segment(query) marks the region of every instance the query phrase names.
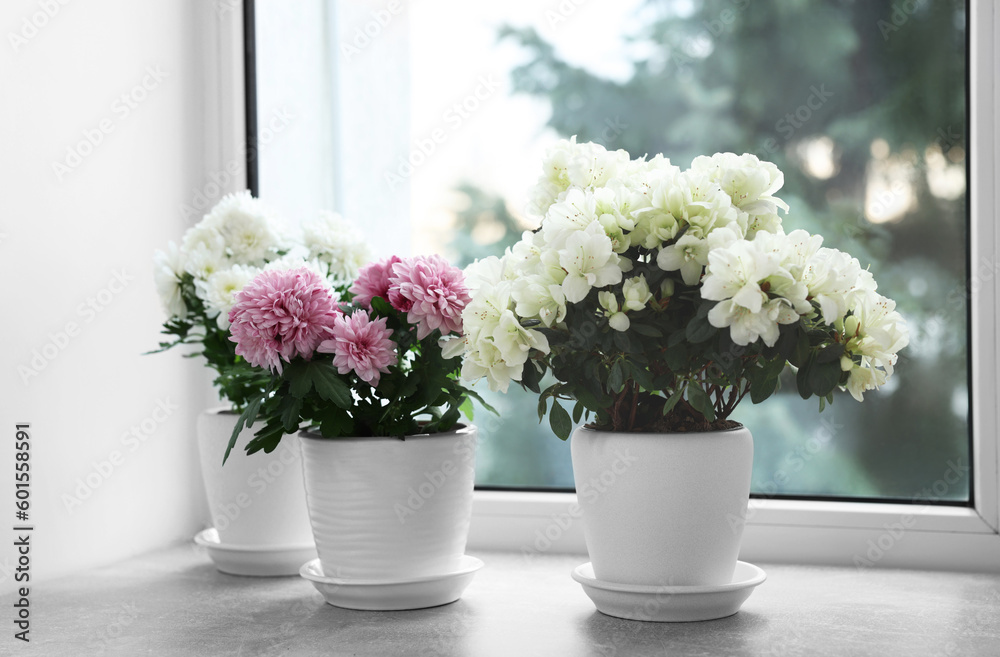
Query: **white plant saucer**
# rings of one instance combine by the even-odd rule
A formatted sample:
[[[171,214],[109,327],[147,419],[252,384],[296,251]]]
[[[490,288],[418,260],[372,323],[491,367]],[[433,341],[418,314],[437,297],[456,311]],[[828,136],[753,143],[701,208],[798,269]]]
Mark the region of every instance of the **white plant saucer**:
[[[198,533],[194,538],[196,544],[207,549],[210,557],[219,571],[229,574],[249,576],[292,576],[298,574],[299,568],[303,561],[317,557],[315,545],[311,543],[300,545],[256,546],[225,544],[220,542],[217,529],[209,528]]]
[[[573,579],[580,583],[599,611],[607,615],[626,619],[659,622],[682,622],[718,619],[735,614],[757,586],[766,579],[766,574],[760,567],[738,560],[732,582],[724,585],[690,586],[662,586],[619,584],[596,579],[591,562],[578,566],[572,573]]]
[[[334,606],[350,609],[381,611],[418,609],[444,605],[458,600],[476,572],[485,565],[481,560],[464,554],[458,567],[454,571],[444,574],[392,581],[365,580],[325,577],[319,559],[312,560],[301,566],[300,573],[302,577],[312,582],[328,603]]]

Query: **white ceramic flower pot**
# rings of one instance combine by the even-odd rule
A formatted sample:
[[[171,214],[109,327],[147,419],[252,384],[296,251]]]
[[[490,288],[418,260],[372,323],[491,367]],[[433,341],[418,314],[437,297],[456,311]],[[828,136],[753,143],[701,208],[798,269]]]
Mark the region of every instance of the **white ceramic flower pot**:
[[[235,448],[223,467],[223,457],[238,415],[224,409],[214,409],[199,414],[197,430],[203,477],[209,509],[220,544],[248,549],[310,546],[313,542],[306,505],[299,443],[292,437],[285,437],[270,455],[262,451],[248,456],[242,449],[252,439],[254,428],[244,429]],[[291,571],[283,574],[297,574],[299,563]]]
[[[458,570],[465,551],[470,522],[474,481],[476,427],[470,426],[439,434],[424,434],[405,438],[377,437],[327,439],[305,432],[300,433],[308,505],[321,566],[326,577],[375,581],[396,581],[447,574]]]
[[[752,434],[745,427],[726,431],[670,434],[601,432],[580,427],[572,436],[571,453],[578,498],[582,510],[586,543],[596,578],[607,582],[642,585],[721,585],[731,583],[736,565],[749,496],[753,454]]]

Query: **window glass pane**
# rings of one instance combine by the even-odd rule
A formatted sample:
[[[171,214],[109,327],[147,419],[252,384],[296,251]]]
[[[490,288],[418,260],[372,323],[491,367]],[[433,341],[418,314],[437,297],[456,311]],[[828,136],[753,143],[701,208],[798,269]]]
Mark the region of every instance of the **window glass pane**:
[[[400,112],[409,112],[409,139],[375,177],[400,176],[408,183],[412,252],[440,252],[461,264],[502,251],[534,225],[523,215],[527,192],[539,175],[542,155],[558,138],[573,136],[637,155],[662,153],[684,169],[695,156],[720,151],[749,152],[776,163],[785,174],[786,230],[801,228],[824,235],[826,245],[846,250],[871,267],[882,293],[894,299],[910,323],[911,339],[889,384],[859,405],[844,392],[820,415],[816,400],[801,401],[791,384],[762,406],[742,405],[735,418],[749,425],[755,437],[754,493],[770,495],[834,496],[968,502],[970,486],[967,293],[971,285],[967,264],[966,11],[965,2],[904,3],[809,0],[764,3],[745,0],[628,0],[581,3],[538,3],[530,0],[484,3],[441,0],[410,4],[372,39],[408,39],[409,83],[398,88]],[[481,411],[477,418],[483,437],[477,484],[491,486],[572,487],[569,448],[537,421],[534,396],[513,388],[506,397],[482,392],[502,412],[498,420]],[[339,24],[328,38],[349,43],[366,24]]]

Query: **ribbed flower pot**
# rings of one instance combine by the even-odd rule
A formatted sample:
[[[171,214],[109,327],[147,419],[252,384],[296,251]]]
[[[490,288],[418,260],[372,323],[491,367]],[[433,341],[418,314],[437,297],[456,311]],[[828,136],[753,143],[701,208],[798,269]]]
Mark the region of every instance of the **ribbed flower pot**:
[[[398,581],[442,575],[460,570],[469,531],[473,495],[476,433],[475,426],[464,426],[445,433],[409,436],[404,439],[389,437],[325,438],[306,432],[300,432],[308,507],[323,575],[341,580]]]
[[[669,586],[730,584],[734,575],[748,502],[753,458],[753,443],[750,431],[742,427],[725,431],[668,434],[603,432],[580,427],[572,436],[572,461],[579,502],[582,509],[586,543],[596,579],[620,584]]]
[[[245,575],[296,575],[304,555],[307,559],[313,543],[304,490],[300,446],[294,438],[288,437],[270,454],[259,452],[249,455],[235,451],[223,466],[223,457],[238,415],[225,409],[213,409],[200,414],[196,423],[203,478],[209,510],[218,538],[211,543],[228,552],[247,553],[244,566],[223,563],[212,554],[221,571]],[[252,439],[253,429],[243,429],[238,442],[243,445]]]

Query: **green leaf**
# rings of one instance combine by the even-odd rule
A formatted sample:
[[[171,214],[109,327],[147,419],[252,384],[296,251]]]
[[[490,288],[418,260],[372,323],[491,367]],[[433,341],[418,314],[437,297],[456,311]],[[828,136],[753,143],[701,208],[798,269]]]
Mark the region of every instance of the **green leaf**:
[[[632,349],[630,338],[626,332],[612,330],[614,345],[624,353],[629,353]]]
[[[303,404],[303,400],[293,396],[287,396],[283,398],[280,406],[281,410],[281,423],[286,433],[292,433],[298,431],[300,424],[300,415]]]
[[[533,363],[533,361],[529,359],[523,366],[522,373],[521,385],[531,391],[537,394],[540,392],[539,384],[541,377],[540,373]]]
[[[663,415],[668,415],[683,397],[684,393],[684,387],[682,386],[675,391],[666,401],[663,408]]]
[[[628,363],[628,373],[630,378],[634,381],[642,388],[647,391],[655,390],[652,375],[647,368],[637,364]]]
[[[556,435],[562,440],[568,439],[572,430],[572,423],[569,415],[565,409],[559,404],[557,400],[553,399],[553,404],[549,416],[550,422],[550,426]]]
[[[629,329],[641,335],[654,338],[662,338],[663,336],[662,332],[656,328],[646,324],[636,323],[632,323]]]
[[[235,425],[224,455],[223,464],[225,464],[230,454],[238,439],[240,433],[244,427],[251,427],[258,414],[260,407],[264,400],[264,395],[258,395],[251,401],[241,414]]]
[[[307,364],[303,367],[297,362],[286,367],[285,376],[289,383],[289,391],[293,396],[301,399],[305,397],[313,387],[312,378]]]
[[[709,421],[714,421],[715,415],[713,404],[710,396],[698,385],[692,384],[687,386],[687,395],[688,401],[694,409],[698,411]]]
[[[371,303],[371,309],[380,317],[387,317],[393,315],[393,309],[389,302],[381,297],[377,296],[372,298]]]
[[[787,359],[791,363],[796,366],[800,366],[808,361],[810,352],[809,345],[809,340],[807,335],[804,331],[800,330],[796,332],[796,338],[795,347],[791,357]]]
[[[268,423],[257,432],[254,439],[249,442],[246,448],[247,456],[262,450],[266,453],[272,453],[286,433],[281,423]]]
[[[816,362],[809,368],[807,375],[809,386],[813,393],[819,396],[824,397],[832,393],[836,388],[841,377],[842,371],[839,364],[839,360],[822,363],[817,358]]]
[[[613,392],[620,393],[624,388],[624,381],[625,379],[621,361],[615,361],[611,368],[608,378],[608,389]]]
[[[762,370],[750,383],[750,391],[751,401],[755,404],[759,404],[771,396],[776,391],[778,382],[778,376],[769,376],[764,367]]]
[[[710,323],[707,316],[707,311],[703,316],[700,308],[698,313],[687,325],[685,331],[685,335],[688,341],[696,344],[704,342],[710,339],[717,333],[718,329]]]
[[[672,333],[669,337],[667,343],[667,347],[671,348],[683,343],[686,339],[685,331],[677,330]]]
[[[545,415],[547,411],[547,399],[545,396],[541,396],[538,401],[537,410],[539,422],[543,420]]]
[[[354,434],[354,421],[346,411],[333,406],[316,415],[320,422],[320,433],[325,437],[332,438],[342,436],[349,436]]]
[[[332,403],[345,410],[352,406],[353,400],[350,389],[330,363],[315,361],[309,364],[309,372],[317,393],[321,398]]]
[[[689,351],[686,344],[682,343],[669,348],[664,354],[664,361],[670,369],[675,372],[682,372],[685,368],[689,355]]]
[[[813,364],[813,360],[809,360],[801,366],[800,366],[796,376],[796,386],[801,398],[804,399],[809,399],[812,395],[812,390],[810,384],[810,370]]]
[[[574,404],[573,417],[573,423],[578,424],[581,420],[586,409],[582,402],[578,401]]]
[[[468,396],[476,400],[482,406],[488,411],[496,415],[499,415],[499,413],[495,408],[485,401],[483,397],[474,390],[469,389],[465,391]]]
[[[474,419],[474,411],[472,399],[471,397],[465,397],[462,402],[460,406],[460,410],[470,422]]]
[[[818,351],[816,358],[816,362],[821,364],[836,361],[837,361],[839,365],[839,361],[845,350],[845,345],[842,343],[834,343]]]

